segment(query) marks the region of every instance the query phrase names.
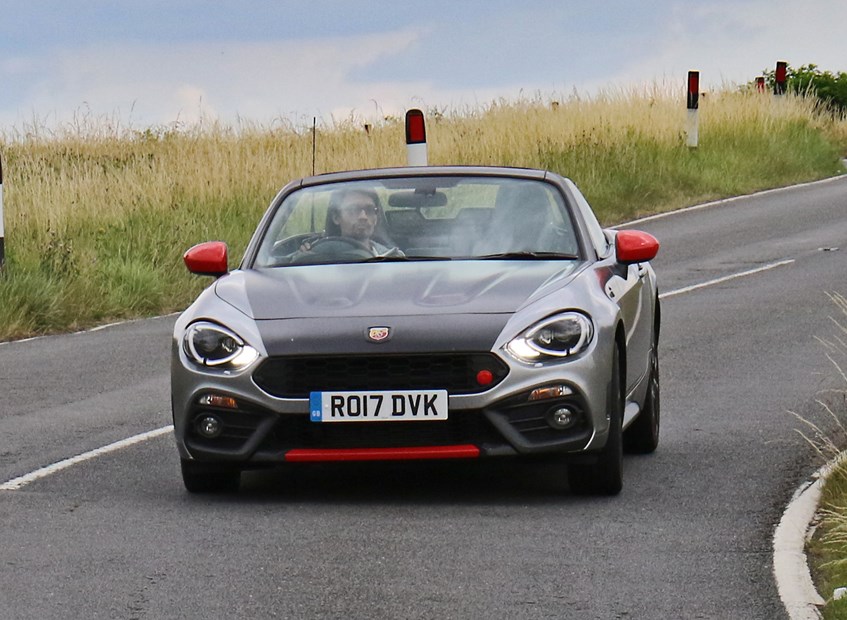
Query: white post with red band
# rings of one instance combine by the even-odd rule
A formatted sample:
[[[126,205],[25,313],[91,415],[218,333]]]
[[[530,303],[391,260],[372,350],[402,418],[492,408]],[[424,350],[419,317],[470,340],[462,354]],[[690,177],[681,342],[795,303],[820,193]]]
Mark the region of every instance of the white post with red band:
[[[2,159],[0,159],[0,269],[3,265],[5,260],[4,218],[3,213],[3,188],[2,165]]]
[[[405,122],[405,126],[407,150],[407,158],[408,166],[427,166],[427,149],[425,123],[423,112],[418,109],[412,109],[406,112]]]
[[[699,71],[688,71],[687,100],[688,119],[686,145],[691,148],[698,148],[699,138]]]

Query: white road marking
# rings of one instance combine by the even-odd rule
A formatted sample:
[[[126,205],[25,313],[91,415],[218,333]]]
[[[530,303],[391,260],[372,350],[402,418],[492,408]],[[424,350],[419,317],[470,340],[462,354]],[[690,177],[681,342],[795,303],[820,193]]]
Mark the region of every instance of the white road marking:
[[[50,334],[35,336],[23,339],[4,341],[0,342],[0,346],[12,344],[17,344],[39,340],[50,338],[59,335],[67,335],[72,336],[81,335],[101,331],[109,328],[122,326],[133,323],[145,321],[150,321],[177,316],[182,313],[178,312],[174,312],[165,315],[161,315],[150,317],[144,317],[133,319],[129,319],[112,323],[101,325],[91,328],[74,332],[70,332],[66,334]]]
[[[758,268],[725,276],[697,284],[670,291],[659,295],[659,299],[663,299],[690,292],[736,279],[756,274],[782,266],[794,263],[795,259],[787,259],[774,263],[768,264]]]
[[[173,431],[173,425],[161,428],[136,435],[90,451],[52,464],[6,482],[0,485],[0,491],[12,491],[17,490],[30,483],[94,458],[126,448]]]
[[[647,216],[611,227],[615,229],[666,218],[670,216],[677,215],[686,212],[710,208],[723,205],[734,202],[739,200],[792,190],[831,182],[843,179],[846,174],[842,174],[815,181],[782,187],[769,189],[744,195],[736,196],[691,206]],[[845,167],[847,167],[847,160],[843,160]]]

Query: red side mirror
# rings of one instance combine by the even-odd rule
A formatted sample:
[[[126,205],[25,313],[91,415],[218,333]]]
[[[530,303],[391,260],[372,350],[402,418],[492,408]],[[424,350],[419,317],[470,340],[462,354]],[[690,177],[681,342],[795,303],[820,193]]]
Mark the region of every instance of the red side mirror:
[[[626,264],[645,262],[653,260],[657,255],[659,248],[659,242],[651,235],[642,231],[630,230],[623,230],[617,232],[615,239],[617,261],[621,263]]]
[[[198,275],[208,275],[218,277],[228,273],[228,252],[226,243],[218,241],[212,241],[199,244],[194,246],[185,252],[183,259],[189,271]]]

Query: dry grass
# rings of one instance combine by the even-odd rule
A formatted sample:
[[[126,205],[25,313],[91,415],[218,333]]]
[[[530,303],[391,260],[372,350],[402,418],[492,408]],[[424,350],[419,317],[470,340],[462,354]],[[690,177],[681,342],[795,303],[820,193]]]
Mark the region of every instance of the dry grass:
[[[126,129],[111,119],[84,119],[51,131],[37,126],[13,129],[0,136],[4,168],[7,264],[0,278],[0,340],[91,325],[100,321],[176,310],[185,306],[204,283],[187,275],[180,261],[182,251],[196,242],[216,238],[229,242],[233,256],[239,256],[262,212],[279,188],[290,180],[312,173],[312,130],[280,122],[269,126],[207,124],[189,128]],[[569,98],[555,107],[540,98],[494,102],[478,109],[428,111],[429,163],[490,164],[548,168],[575,179],[606,223],[713,198],[837,173],[840,148],[847,151],[847,123],[829,120],[807,99],[788,97],[781,102],[753,93],[726,92],[708,96],[701,104],[701,147],[693,152],[683,146],[685,117],[682,94],[655,87],[641,91],[605,93],[591,99]],[[356,120],[317,128],[316,172],[406,164],[402,120],[388,117],[366,132]]]

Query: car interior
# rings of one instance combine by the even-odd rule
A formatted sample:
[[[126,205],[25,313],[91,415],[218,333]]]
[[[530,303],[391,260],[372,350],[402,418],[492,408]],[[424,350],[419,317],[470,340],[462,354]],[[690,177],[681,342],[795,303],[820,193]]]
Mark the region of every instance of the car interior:
[[[575,257],[580,255],[579,247],[570,217],[566,210],[551,197],[551,192],[539,183],[507,183],[497,187],[476,204],[466,196],[457,204],[444,192],[430,188],[391,191],[380,198],[385,204],[378,205],[380,215],[372,238],[389,248],[398,248],[405,257],[463,258],[532,253],[551,253]],[[307,218],[325,224],[324,231],[298,232],[292,215],[282,230],[282,238],[269,254],[276,259],[300,249],[303,242],[321,236],[332,236],[334,228],[330,226],[328,211]],[[271,261],[282,265],[286,261]]]

